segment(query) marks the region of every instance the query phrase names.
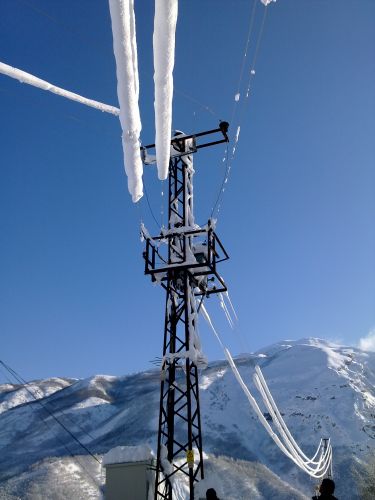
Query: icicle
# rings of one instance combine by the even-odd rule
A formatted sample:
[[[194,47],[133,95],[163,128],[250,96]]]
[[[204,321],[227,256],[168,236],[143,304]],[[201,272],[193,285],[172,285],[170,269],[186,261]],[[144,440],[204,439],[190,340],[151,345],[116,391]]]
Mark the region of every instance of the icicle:
[[[224,293],[225,298],[226,297],[231,308],[236,320],[238,321],[238,317],[235,309],[232,302],[228,291],[227,291],[225,292]]]
[[[133,202],[137,202],[143,195],[143,185],[142,181],[143,167],[140,151],[140,143],[141,121],[138,103],[139,91],[139,85],[134,12],[133,0],[109,0],[113,37],[113,43],[116,62],[117,84],[117,91],[120,108],[120,121],[122,129],[122,140],[124,155],[124,164],[126,173],[128,177],[128,189],[132,196]]]
[[[237,144],[239,139],[240,131],[240,126],[238,126],[236,131],[235,140],[235,144]]]
[[[173,81],[173,72],[175,52],[175,34],[178,11],[178,0],[155,0],[155,12],[153,42],[154,64],[155,104],[155,124],[156,136],[155,140],[158,175],[160,180],[166,179],[168,175],[170,152],[172,117]]]

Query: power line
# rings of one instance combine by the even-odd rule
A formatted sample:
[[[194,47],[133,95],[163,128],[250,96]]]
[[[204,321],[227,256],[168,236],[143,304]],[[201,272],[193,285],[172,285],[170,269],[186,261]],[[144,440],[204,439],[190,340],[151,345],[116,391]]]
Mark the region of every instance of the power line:
[[[249,97],[250,90],[250,86],[255,74],[255,69],[260,49],[261,43],[263,37],[268,8],[265,6],[262,20],[257,39],[253,56],[250,67],[248,82],[244,99],[242,101],[238,119],[238,126],[233,128],[236,132],[234,145],[230,154],[227,150],[226,167],[224,175],[216,201],[211,213],[212,218],[217,207],[219,213],[221,199],[225,190],[225,184],[228,182],[237,147],[239,140],[240,127],[246,103]],[[254,0],[253,8],[250,16],[248,33],[240,74],[238,89],[233,107],[231,123],[235,123],[235,118],[240,99],[239,93],[243,77],[244,69],[250,42],[251,35],[253,30],[256,8],[257,0]]]
[[[55,438],[66,451],[73,461],[83,469],[88,477],[98,486],[98,483],[96,478],[92,476],[90,472],[86,468],[78,459],[73,453],[67,445],[59,436],[60,435],[56,434]],[[42,423],[46,426],[49,431],[52,431],[52,428],[48,422],[44,419],[42,417],[39,413],[36,413],[37,416]],[[18,378],[15,374],[8,370],[8,371],[19,384],[24,388],[25,384],[20,382],[20,380],[23,380],[22,377]],[[33,411],[33,408],[30,404],[26,407]],[[37,400],[41,406],[42,406],[39,400]],[[10,381],[11,385],[15,385]],[[9,380],[7,376],[5,377]],[[35,400],[35,396],[33,395],[33,396]],[[11,369],[8,365],[8,368]]]
[[[99,49],[103,54],[106,53],[102,44],[98,44],[96,39],[93,39],[82,34],[82,32],[78,30],[71,25],[61,21],[55,16],[46,10],[39,7],[34,4],[29,0],[17,0],[19,4],[22,4],[49,21],[53,23],[64,31],[78,38],[81,44],[84,44],[97,50]],[[185,92],[175,87],[174,90],[175,93],[194,103],[213,116],[218,116],[216,112],[211,107]],[[148,77],[152,77],[151,73],[142,69],[141,73]]]
[[[258,4],[258,0],[253,0],[253,6],[251,12],[249,23],[248,34],[243,57],[242,62],[240,73],[237,89],[237,94],[239,94],[241,90],[241,87],[246,61],[249,48],[251,36],[252,35],[255,17],[257,4]],[[235,112],[239,102],[239,100],[235,100],[234,104],[230,123],[234,122]]]
[[[0,364],[20,383],[31,396],[48,414],[51,417],[55,420],[57,424],[61,426],[71,437],[74,441],[86,451],[95,461],[101,464],[100,460],[70,431],[56,416],[56,415],[47,408],[35,395],[27,386],[28,384],[18,373],[0,359]]]
[[[147,204],[150,212],[159,230],[160,226],[159,223],[156,218],[153,211],[151,206],[150,203],[146,186],[145,182],[143,183],[144,191],[145,195]]]

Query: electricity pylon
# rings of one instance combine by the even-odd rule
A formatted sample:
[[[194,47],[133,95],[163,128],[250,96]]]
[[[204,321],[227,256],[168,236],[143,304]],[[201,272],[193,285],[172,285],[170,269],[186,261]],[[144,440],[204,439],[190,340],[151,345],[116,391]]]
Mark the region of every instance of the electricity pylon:
[[[145,274],[151,275],[152,281],[157,282],[166,290],[165,322],[161,374],[160,403],[155,488],[155,500],[171,500],[173,496],[173,481],[176,474],[184,474],[189,477],[190,500],[194,500],[194,483],[204,476],[198,376],[198,368],[206,365],[206,359],[202,353],[197,328],[199,301],[211,294],[226,291],[226,285],[216,269],[217,264],[229,258],[214,230],[214,221],[210,220],[203,228],[195,224],[193,206],[193,154],[199,149],[228,141],[228,122],[220,122],[219,128],[187,136],[179,132],[171,139],[171,153],[169,170],[168,228],[162,228],[159,236],[152,237],[143,229],[146,246],[143,256],[145,261]],[[142,147],[143,162],[147,164],[156,162],[149,152],[155,145]],[[220,134],[220,138],[211,142],[201,143],[201,138],[212,134]]]

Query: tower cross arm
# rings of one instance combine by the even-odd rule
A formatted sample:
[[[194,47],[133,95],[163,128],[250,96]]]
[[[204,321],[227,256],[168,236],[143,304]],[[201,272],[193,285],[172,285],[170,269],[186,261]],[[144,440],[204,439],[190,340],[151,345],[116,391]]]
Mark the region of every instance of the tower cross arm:
[[[182,156],[195,152],[199,149],[227,142],[229,142],[228,132],[229,128],[229,123],[225,121],[220,121],[218,128],[192,134],[188,135],[176,131],[175,135],[171,140],[171,146],[177,151],[173,156]],[[146,164],[151,164],[156,162],[156,157],[148,152],[155,149],[155,143],[140,147],[143,161]],[[201,142],[200,138],[214,135],[221,134],[221,138],[205,142]],[[184,143],[183,147],[181,149],[181,143]]]

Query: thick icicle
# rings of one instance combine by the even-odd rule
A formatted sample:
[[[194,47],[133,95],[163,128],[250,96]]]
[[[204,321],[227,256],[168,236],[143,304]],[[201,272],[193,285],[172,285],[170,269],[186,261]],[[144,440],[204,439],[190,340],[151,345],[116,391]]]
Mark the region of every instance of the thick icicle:
[[[139,85],[136,38],[134,10],[134,0],[109,0],[113,37],[113,43],[116,62],[117,84],[117,90],[120,107],[120,119],[122,130],[122,140],[124,155],[125,170],[128,177],[128,189],[132,196],[133,202],[137,202],[143,195],[143,186],[142,182],[143,166],[140,153],[140,142],[141,122],[138,102],[139,92]]]
[[[159,180],[163,180],[167,178],[169,165],[172,119],[173,77],[173,72],[175,53],[175,35],[178,11],[178,0],[155,0],[155,11],[153,40],[154,60],[155,108],[155,124],[156,136],[155,140],[156,150],[156,156]]]
[[[110,113],[118,116],[120,111],[117,107],[112,106],[90,99],[84,97],[78,94],[74,93],[52,84],[31,74],[19,69],[0,62],[0,73],[18,80],[22,83],[25,83],[44,90],[54,93],[58,95],[105,112]]]

